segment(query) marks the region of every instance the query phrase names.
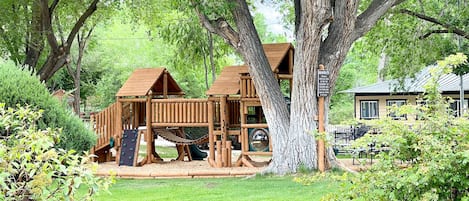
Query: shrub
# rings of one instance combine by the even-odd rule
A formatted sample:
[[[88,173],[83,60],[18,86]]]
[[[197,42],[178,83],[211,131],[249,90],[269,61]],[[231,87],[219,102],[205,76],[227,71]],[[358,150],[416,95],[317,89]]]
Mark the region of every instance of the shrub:
[[[350,177],[343,189],[338,193],[330,195],[325,199],[334,200],[469,200],[469,134],[469,122],[466,117],[455,118],[448,110],[449,103],[438,91],[437,81],[442,74],[451,72],[450,66],[457,65],[467,59],[464,55],[452,55],[444,61],[439,63],[438,67],[432,70],[432,77],[425,87],[424,99],[427,104],[419,106],[407,106],[399,108],[394,108],[393,112],[408,114],[410,113],[417,114],[423,118],[410,127],[402,122],[389,119],[380,120],[377,126],[381,133],[380,135],[366,135],[357,141],[357,146],[365,146],[370,143],[385,144],[390,148],[388,152],[382,152],[377,156],[381,159],[366,172]]]
[[[59,141],[59,131],[54,129],[38,130],[35,123],[41,116],[41,112],[33,111],[29,108],[5,108],[5,104],[0,104],[0,129],[3,134],[0,141],[0,200],[78,200],[82,199],[91,200],[91,196],[101,190],[106,190],[112,182],[112,178],[96,178],[90,168],[96,167],[96,164],[90,164],[88,158],[75,154],[75,150],[67,151],[55,148],[55,142]],[[81,186],[89,191],[85,195],[81,195],[83,198],[78,195],[77,191]]]
[[[31,75],[31,72],[21,70],[11,62],[7,62],[0,60],[0,102],[5,103],[7,107],[14,107],[18,104],[23,105],[29,105],[35,108],[40,108],[44,110],[42,118],[37,120],[37,124],[39,128],[44,129],[48,127],[55,128],[62,128],[63,132],[60,136],[60,142],[57,146],[68,150],[73,149],[80,152],[84,150],[89,150],[95,143],[96,137],[92,131],[84,125],[82,121],[55,98],[50,95],[45,86],[41,83],[37,77]]]

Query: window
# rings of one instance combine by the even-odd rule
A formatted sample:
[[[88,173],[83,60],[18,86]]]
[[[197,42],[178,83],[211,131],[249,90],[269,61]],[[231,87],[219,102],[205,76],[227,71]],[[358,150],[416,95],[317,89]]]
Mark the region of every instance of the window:
[[[400,107],[406,104],[406,100],[402,99],[397,99],[399,100],[388,100],[386,101],[386,105],[389,107],[396,105],[398,107]],[[408,119],[407,118],[405,114],[397,116],[394,112],[389,112],[388,116],[396,120],[404,119]]]
[[[418,111],[418,114],[416,114],[416,120],[425,120],[424,116],[422,116],[422,115],[424,111],[424,109],[423,111],[421,107]],[[417,106],[424,107],[427,105],[427,100],[417,99],[416,102]]]
[[[378,101],[374,100],[372,101],[361,101],[360,104],[360,113],[361,119],[377,119],[378,117]]]
[[[450,103],[450,108],[452,111],[454,116],[458,117],[459,115],[460,117],[460,99],[454,99],[454,102]],[[468,99],[464,99],[463,109],[464,113],[467,112],[468,106]]]

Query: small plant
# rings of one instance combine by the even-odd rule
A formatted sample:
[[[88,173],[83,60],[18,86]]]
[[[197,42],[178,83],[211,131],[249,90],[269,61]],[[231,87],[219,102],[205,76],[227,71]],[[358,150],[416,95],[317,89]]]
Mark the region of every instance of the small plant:
[[[112,178],[98,178],[94,176],[92,170],[96,168],[96,164],[91,164],[88,157],[84,157],[76,153],[72,150],[68,151],[56,148],[56,144],[59,140],[59,135],[61,131],[49,128],[45,130],[38,130],[36,124],[37,120],[41,118],[42,111],[34,111],[29,107],[6,108],[4,104],[0,104],[0,131],[1,135],[0,142],[0,200],[81,200],[79,199],[91,200],[91,196],[95,194],[100,190],[107,190],[109,186],[112,182]],[[82,197],[78,197],[77,190],[82,186],[88,189],[88,193]]]

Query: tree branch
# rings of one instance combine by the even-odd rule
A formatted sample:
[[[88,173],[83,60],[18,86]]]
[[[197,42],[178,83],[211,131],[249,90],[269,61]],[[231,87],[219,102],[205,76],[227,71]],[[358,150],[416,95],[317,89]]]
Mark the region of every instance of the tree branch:
[[[55,9],[59,2],[59,0],[54,0],[50,7],[49,8],[49,14],[51,17]]]
[[[239,35],[229,24],[225,19],[221,18],[219,18],[215,20],[211,20],[199,9],[198,5],[193,2],[195,6],[195,10],[199,18],[201,25],[206,28],[209,32],[214,33],[220,36],[225,39],[228,43],[236,49],[238,49],[239,43]]]
[[[42,21],[47,40],[48,42],[51,47],[51,51],[56,52],[59,48],[56,37],[55,37],[51,22],[52,22],[51,16],[49,11],[48,0],[41,0],[41,5]]]
[[[450,31],[446,30],[431,30],[431,31],[419,37],[419,39],[425,39],[429,37],[430,35],[434,34],[447,33],[451,33]]]
[[[89,6],[85,12],[81,15],[79,19],[75,24],[70,33],[67,39],[67,40],[66,44],[62,44],[65,46],[70,46],[73,42],[74,39],[76,35],[80,29],[84,24],[87,19],[97,10],[97,3],[100,1],[98,0],[94,0]]]
[[[294,0],[295,17],[295,36],[299,28],[299,26],[301,22],[301,1],[299,0]]]
[[[400,12],[423,20],[431,23],[439,25],[447,29],[449,31],[446,33],[454,33],[467,39],[469,39],[469,33],[465,32],[464,30],[460,29],[455,26],[450,24],[444,23],[435,18],[422,14],[416,13],[416,12],[405,9],[401,9]]]
[[[382,16],[391,8],[405,1],[406,0],[373,0],[372,2],[365,11],[358,16],[357,19],[355,26],[355,30],[352,37],[354,41],[355,40],[361,37],[371,29]]]

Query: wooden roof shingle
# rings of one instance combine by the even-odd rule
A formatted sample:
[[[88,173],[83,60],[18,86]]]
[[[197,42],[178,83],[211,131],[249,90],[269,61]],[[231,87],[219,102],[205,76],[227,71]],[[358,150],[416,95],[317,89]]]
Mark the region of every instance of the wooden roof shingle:
[[[146,68],[136,69],[130,76],[124,84],[117,93],[116,96],[122,97],[123,96],[146,96],[151,89],[154,94],[163,94],[163,81],[164,75],[166,68],[161,67],[159,68]],[[167,73],[168,81],[168,93],[173,93],[173,94],[177,93],[181,94],[183,93],[181,89],[176,82],[169,73]]]
[[[292,74],[293,65],[293,55],[294,47],[289,43],[279,43],[275,44],[264,44],[263,47],[269,63],[271,67],[272,71],[281,74]],[[208,95],[228,95],[239,94],[240,90],[239,86],[240,78],[240,73],[248,73],[248,66],[245,65],[241,66],[229,66],[225,67],[210,88],[206,93]]]
[[[222,71],[218,77],[207,92],[205,93],[208,95],[227,95],[238,94],[240,90],[239,85],[241,73],[249,71],[247,66],[226,66]]]

